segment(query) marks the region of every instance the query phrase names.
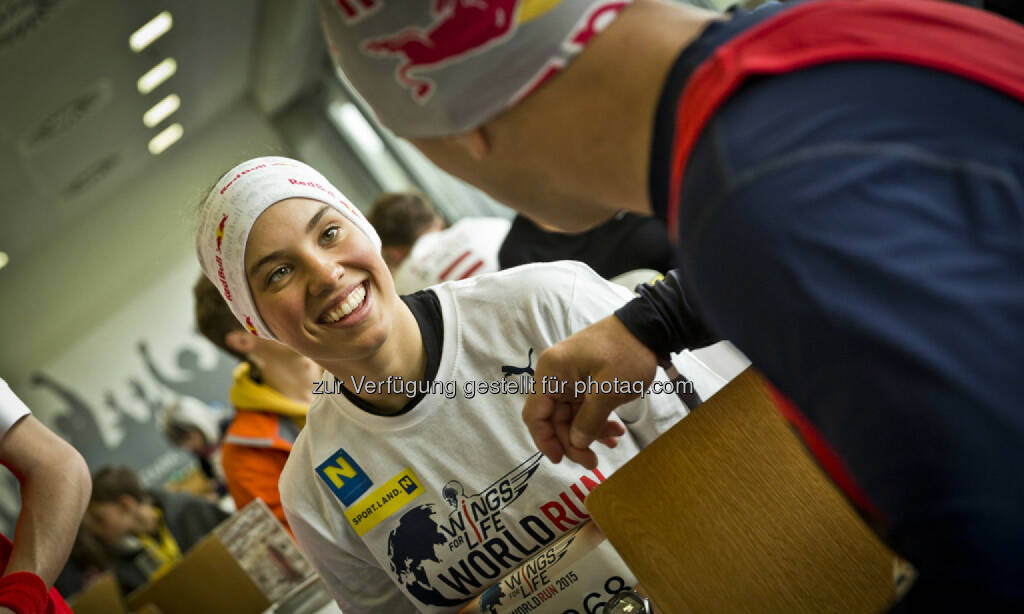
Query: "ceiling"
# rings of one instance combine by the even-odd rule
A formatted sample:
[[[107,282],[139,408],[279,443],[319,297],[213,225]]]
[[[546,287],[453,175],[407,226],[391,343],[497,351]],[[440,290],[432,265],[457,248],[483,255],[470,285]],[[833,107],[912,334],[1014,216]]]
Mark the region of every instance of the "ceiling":
[[[248,95],[263,114],[271,116],[316,82],[322,70],[324,52],[313,3],[284,0],[165,0],[0,0],[0,250],[9,253],[12,263],[31,256],[35,246],[60,227],[68,226],[103,205],[103,193],[155,169],[161,157],[150,154],[146,145],[157,132],[177,121],[185,130],[180,144],[199,135],[218,114]],[[129,48],[129,35],[164,9],[172,13],[173,29],[137,54]],[[135,87],[138,77],[168,56],[177,60],[177,73],[145,97]],[[142,123],[144,112],[171,92],[181,97],[181,109],[152,129]]]

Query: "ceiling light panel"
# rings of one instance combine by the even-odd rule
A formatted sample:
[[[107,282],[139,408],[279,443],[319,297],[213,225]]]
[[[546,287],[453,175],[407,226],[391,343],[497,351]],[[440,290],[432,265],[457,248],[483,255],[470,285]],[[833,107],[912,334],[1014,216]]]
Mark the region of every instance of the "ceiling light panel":
[[[178,141],[181,137],[183,133],[183,129],[180,123],[174,123],[159,133],[150,140],[148,147],[150,152],[154,155],[159,155],[169,147]]]
[[[176,94],[170,94],[144,113],[143,120],[145,126],[151,128],[159,124],[169,116],[178,110],[180,106],[180,97]]]
[[[163,11],[136,31],[131,35],[129,41],[131,49],[135,52],[139,52],[170,30],[173,24],[172,15],[167,11]]]
[[[175,74],[177,67],[176,61],[172,58],[166,58],[140,77],[137,84],[139,92],[144,95],[152,91],[169,78]]]

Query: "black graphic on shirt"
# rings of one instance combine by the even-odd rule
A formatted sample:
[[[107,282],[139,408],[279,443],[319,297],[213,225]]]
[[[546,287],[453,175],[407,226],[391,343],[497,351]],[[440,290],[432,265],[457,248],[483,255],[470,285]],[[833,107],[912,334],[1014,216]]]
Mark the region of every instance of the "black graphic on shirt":
[[[459,480],[449,480],[442,489],[441,495],[450,508],[446,518],[436,504],[420,505],[405,512],[389,535],[387,554],[392,571],[411,596],[428,605],[446,607],[462,603],[522,563],[556,537],[556,533],[543,518],[532,514],[521,514],[511,518],[505,510],[524,494],[544,457],[539,453],[535,453],[479,492],[469,494]]]
[[[402,516],[397,527],[390,535],[388,541],[388,555],[391,562],[391,569],[412,596],[427,604],[439,606],[453,606],[459,604],[466,599],[449,599],[432,586],[424,565],[428,561],[440,563],[435,547],[445,544],[447,540],[439,529],[435,517],[434,505],[428,504],[414,508]]]
[[[503,380],[511,375],[521,375],[525,373],[530,375],[531,377],[535,374],[532,368],[532,356],[533,348],[531,347],[528,353],[528,364],[524,367],[519,367],[512,365],[504,365],[500,368],[503,374]]]

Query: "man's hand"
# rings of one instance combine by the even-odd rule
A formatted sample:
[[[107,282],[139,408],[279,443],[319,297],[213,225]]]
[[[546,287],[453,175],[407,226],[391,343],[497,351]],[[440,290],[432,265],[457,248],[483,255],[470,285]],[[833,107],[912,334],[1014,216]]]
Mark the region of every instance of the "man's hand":
[[[607,418],[617,406],[637,398],[639,394],[595,393],[592,387],[616,378],[621,382],[642,381],[645,389],[653,379],[657,366],[656,356],[629,332],[614,314],[578,332],[541,353],[535,370],[536,392],[528,397],[523,410],[523,418],[539,450],[553,462],[560,462],[563,455],[589,469],[597,466],[597,456],[589,447],[595,440],[610,445],[626,431],[621,423]],[[596,383],[587,391],[588,379]]]

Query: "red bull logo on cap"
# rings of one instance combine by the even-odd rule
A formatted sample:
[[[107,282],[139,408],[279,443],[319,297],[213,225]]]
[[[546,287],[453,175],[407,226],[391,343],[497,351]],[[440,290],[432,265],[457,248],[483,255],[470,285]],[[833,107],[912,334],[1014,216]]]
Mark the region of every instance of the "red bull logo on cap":
[[[579,52],[596,34],[604,30],[630,2],[622,0],[614,0],[609,2],[595,4],[581,19],[565,43],[566,50]]]
[[[560,0],[431,0],[433,21],[424,27],[405,28],[393,34],[363,41],[361,46],[369,54],[401,58],[395,78],[401,86],[409,89],[414,100],[422,104],[429,100],[437,84],[421,75],[483,51],[508,39],[514,32],[517,25],[539,17],[556,6]]]
[[[255,336],[259,336],[258,332],[253,324],[250,316],[246,316],[245,321],[245,325],[248,331]]]
[[[568,52],[574,54],[579,52],[597,34],[604,30],[625,7],[629,4],[629,0],[613,0],[609,2],[594,4],[579,20],[562,44],[563,48]],[[510,101],[511,105],[515,105],[535,91],[565,67],[566,63],[562,58],[552,58],[521,88],[513,95]]]
[[[346,23],[351,25],[364,19],[381,7],[383,3],[378,0],[336,0],[335,3],[342,15]]]

